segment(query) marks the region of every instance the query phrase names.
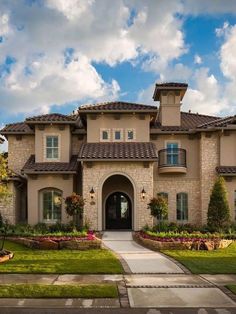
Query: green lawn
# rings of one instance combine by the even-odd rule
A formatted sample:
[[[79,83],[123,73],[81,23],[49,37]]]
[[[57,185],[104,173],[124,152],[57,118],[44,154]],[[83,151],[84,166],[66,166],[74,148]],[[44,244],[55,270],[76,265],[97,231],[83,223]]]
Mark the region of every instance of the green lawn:
[[[178,250],[165,250],[161,252],[168,255],[172,257],[181,263],[189,269],[192,273],[197,274],[201,273],[204,274],[236,274],[236,241],[227,248],[211,251],[200,251]]]
[[[123,273],[123,269],[119,261],[112,252],[104,249],[83,251],[71,250],[33,250],[21,245],[6,241],[4,248],[13,252],[14,252],[14,258],[7,262],[0,264],[0,273],[43,273],[68,274],[72,273],[76,274],[84,274],[88,273],[93,274],[118,274]]]
[[[236,285],[227,285],[226,287],[235,294],[236,294]]]
[[[118,294],[116,285],[112,284],[83,285],[48,285],[26,284],[13,284],[9,285],[0,285],[0,298],[118,298]]]

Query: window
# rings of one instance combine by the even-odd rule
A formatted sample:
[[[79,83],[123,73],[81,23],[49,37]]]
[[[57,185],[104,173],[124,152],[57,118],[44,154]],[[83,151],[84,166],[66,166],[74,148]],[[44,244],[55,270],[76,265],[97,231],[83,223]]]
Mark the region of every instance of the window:
[[[102,131],[102,139],[104,140],[108,140],[109,139],[108,132],[109,131]]]
[[[165,199],[168,205],[168,193],[165,192],[161,192],[157,194],[159,196]],[[163,220],[168,219],[168,213],[166,217],[164,217],[158,216],[157,219],[159,220]]]
[[[166,147],[167,149],[167,164],[170,165],[178,165],[179,155],[178,149],[179,147],[178,143],[167,143]]]
[[[106,142],[110,141],[110,129],[100,129],[100,141]]]
[[[113,129],[113,141],[122,141],[123,139],[123,129]]]
[[[130,141],[135,140],[135,130],[133,129],[126,129],[126,141]]]
[[[58,136],[46,136],[46,159],[58,159],[59,157],[59,141]]]
[[[121,140],[121,132],[119,131],[115,131],[115,140]]]
[[[41,192],[42,198],[42,217],[44,222],[57,222],[61,221],[61,200],[62,194],[59,190],[51,189],[46,189]]]
[[[188,197],[187,193],[178,193],[177,196],[177,220],[188,220]]]

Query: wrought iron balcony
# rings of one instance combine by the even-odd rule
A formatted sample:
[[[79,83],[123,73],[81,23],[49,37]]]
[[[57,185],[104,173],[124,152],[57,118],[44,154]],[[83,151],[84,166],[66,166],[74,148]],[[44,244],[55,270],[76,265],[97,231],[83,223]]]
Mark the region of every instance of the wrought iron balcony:
[[[184,149],[178,148],[174,148],[172,149],[163,149],[158,152],[158,163],[159,173],[186,173],[187,171],[186,158],[186,150]]]

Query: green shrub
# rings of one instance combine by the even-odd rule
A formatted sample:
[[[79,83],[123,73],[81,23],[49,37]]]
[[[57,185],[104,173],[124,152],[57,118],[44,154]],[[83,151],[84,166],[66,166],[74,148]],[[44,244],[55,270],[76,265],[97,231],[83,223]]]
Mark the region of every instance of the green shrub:
[[[152,198],[148,204],[148,207],[151,211],[151,215],[156,218],[160,221],[167,219],[168,211],[168,204],[166,198],[162,196],[158,195],[157,196],[156,198]]]
[[[229,206],[227,198],[225,183],[225,181],[223,177],[218,177],[213,187],[212,191],[208,208],[208,227],[213,231],[218,230],[218,231],[223,229],[227,224],[229,224],[230,217],[229,212]]]

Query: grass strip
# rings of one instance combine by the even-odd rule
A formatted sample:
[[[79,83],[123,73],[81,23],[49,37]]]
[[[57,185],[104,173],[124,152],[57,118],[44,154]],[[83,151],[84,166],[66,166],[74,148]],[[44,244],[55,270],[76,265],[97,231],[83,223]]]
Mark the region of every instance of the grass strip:
[[[118,294],[116,285],[108,284],[102,284],[80,285],[50,285],[28,284],[7,284],[5,285],[0,285],[0,298],[118,298]]]
[[[210,251],[201,251],[179,250],[163,250],[162,252],[170,256],[178,261],[188,268],[192,273],[197,274],[236,274],[236,241],[227,248]]]
[[[4,248],[13,252],[15,257],[11,260],[0,264],[0,273],[14,273],[47,274],[120,274],[124,272],[120,262],[117,258],[111,251],[103,249],[97,249],[84,251],[74,250],[34,250],[18,244],[8,241],[6,241]]]
[[[236,295],[236,285],[227,285],[226,287],[233,293]]]

